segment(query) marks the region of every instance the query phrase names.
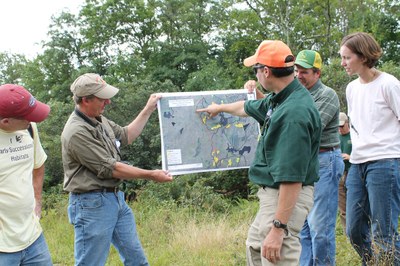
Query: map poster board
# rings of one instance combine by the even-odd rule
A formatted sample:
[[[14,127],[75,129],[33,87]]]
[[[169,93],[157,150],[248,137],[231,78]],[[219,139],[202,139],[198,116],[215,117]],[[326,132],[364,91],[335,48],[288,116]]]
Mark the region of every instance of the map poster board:
[[[211,119],[206,112],[196,112],[197,109],[204,108],[213,103],[228,103],[255,98],[255,94],[248,94],[246,89],[240,90],[209,91],[195,92],[171,93],[161,93],[162,97],[158,102],[158,112],[160,124],[162,152],[162,169],[167,170],[174,175],[213,171],[229,170],[249,167],[254,157],[260,131],[258,122],[250,117],[238,117],[225,113],[221,113]]]

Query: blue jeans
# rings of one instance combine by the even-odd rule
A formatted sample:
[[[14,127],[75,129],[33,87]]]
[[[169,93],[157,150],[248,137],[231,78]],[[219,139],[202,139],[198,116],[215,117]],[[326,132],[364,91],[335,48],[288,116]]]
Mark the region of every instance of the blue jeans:
[[[135,266],[149,265],[137,234],[134,216],[132,211],[125,201],[123,192],[120,191],[116,193],[112,192],[92,192],[80,194],[74,193],[70,193],[68,210],[69,222],[74,225],[75,239],[74,255],[75,257],[75,265],[91,265],[96,266],[105,265],[108,256],[111,242],[118,252],[124,265]]]
[[[15,266],[33,265],[38,266],[53,266],[52,262],[48,247],[44,237],[42,233],[37,240],[36,240],[28,247],[23,250],[17,252],[9,253],[0,252],[0,265]]]
[[[300,235],[302,250],[300,258],[300,266],[317,265],[335,265],[335,254],[336,250],[335,239],[335,230],[338,205],[338,184],[344,170],[344,165],[340,149],[334,149],[336,150],[319,153],[319,162],[320,166],[319,171],[319,181],[315,183],[314,196],[314,205],[306,220]]]
[[[364,266],[369,260],[374,259],[377,263],[381,259],[388,256],[395,257],[390,264],[386,261],[387,265],[400,265],[400,241],[399,234],[397,230],[400,211],[400,159],[382,159],[384,160],[373,161],[360,164],[353,164],[350,168],[346,182],[347,194],[346,232],[354,248],[362,258]],[[371,235],[374,242],[380,250],[374,255],[371,246]]]

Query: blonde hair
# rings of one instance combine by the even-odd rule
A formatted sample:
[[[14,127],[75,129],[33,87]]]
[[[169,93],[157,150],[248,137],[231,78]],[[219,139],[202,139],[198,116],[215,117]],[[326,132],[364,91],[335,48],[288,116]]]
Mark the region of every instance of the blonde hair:
[[[365,59],[366,61],[364,64],[371,68],[375,66],[379,59],[382,55],[382,50],[380,46],[374,38],[370,34],[363,32],[355,32],[344,37],[341,42],[341,46],[345,46],[360,57]]]

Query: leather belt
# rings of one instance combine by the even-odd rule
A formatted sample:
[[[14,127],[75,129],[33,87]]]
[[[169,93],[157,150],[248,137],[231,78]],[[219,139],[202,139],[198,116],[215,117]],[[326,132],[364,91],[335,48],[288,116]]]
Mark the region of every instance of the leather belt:
[[[107,187],[109,188],[105,188],[97,189],[89,191],[90,192],[109,192],[116,193],[120,190],[119,189],[118,187]]]
[[[105,188],[95,189],[83,192],[72,192],[75,194],[92,193],[96,192],[107,193],[116,193],[120,190],[119,189],[118,187],[103,187]]]
[[[323,152],[334,151],[334,150],[339,148],[339,145],[335,145],[337,146],[329,147],[320,147],[319,151],[320,153]]]

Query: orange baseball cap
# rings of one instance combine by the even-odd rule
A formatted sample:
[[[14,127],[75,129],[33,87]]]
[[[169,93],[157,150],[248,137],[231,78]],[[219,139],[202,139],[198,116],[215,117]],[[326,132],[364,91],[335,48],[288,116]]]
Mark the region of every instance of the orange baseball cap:
[[[252,66],[258,63],[264,65],[271,67],[279,68],[290,67],[294,65],[294,57],[290,48],[286,44],[281,41],[277,40],[265,40],[260,44],[255,53],[255,54],[249,57],[244,60],[244,65],[248,67]],[[292,58],[288,58],[289,55]]]

